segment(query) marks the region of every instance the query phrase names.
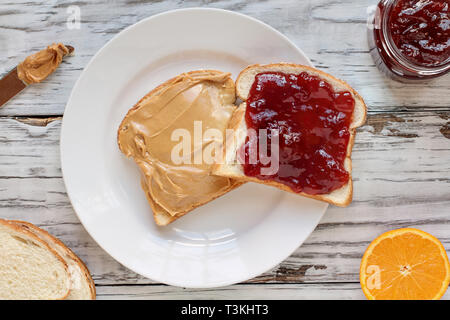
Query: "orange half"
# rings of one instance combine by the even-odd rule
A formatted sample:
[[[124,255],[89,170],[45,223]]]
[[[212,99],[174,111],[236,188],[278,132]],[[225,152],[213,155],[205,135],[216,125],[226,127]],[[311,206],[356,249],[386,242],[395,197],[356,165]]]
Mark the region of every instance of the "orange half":
[[[432,300],[440,299],[446,291],[450,281],[450,264],[445,249],[439,240],[426,232],[412,228],[405,228],[386,232],[375,239],[368,247],[362,259],[360,269],[360,283],[366,297],[371,300]]]

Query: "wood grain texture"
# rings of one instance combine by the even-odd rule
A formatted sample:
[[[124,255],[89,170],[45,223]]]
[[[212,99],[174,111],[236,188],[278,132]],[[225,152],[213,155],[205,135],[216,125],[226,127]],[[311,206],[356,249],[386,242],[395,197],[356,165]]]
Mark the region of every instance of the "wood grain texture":
[[[144,286],[101,286],[97,288],[97,297],[102,300],[113,299],[178,299],[182,300],[187,299],[205,300],[210,299],[225,300],[262,299],[274,299],[293,300],[297,299],[308,300],[338,300],[365,299],[358,283],[327,283],[325,284],[276,284],[254,285],[237,285],[226,287],[220,290],[208,289],[179,289],[167,286],[154,285]],[[450,290],[441,298],[448,300],[450,297]]]
[[[320,0],[299,1],[295,0],[205,0],[183,1],[172,0],[160,1],[112,1],[108,0],[71,2],[67,0],[31,1],[18,0],[0,2],[0,74],[4,74],[27,56],[30,52],[38,50],[55,41],[59,41],[73,45],[75,49],[75,56],[67,58],[56,72],[44,82],[29,87],[0,110],[0,115],[61,115],[75,81],[94,54],[111,38],[126,27],[149,16],[172,9],[191,7],[211,7],[232,10],[246,14],[261,20],[272,26],[287,36],[306,53],[317,67],[349,82],[365,99],[371,111],[432,110],[450,110],[449,99],[442,99],[448,92],[450,85],[450,75],[426,84],[414,84],[406,85],[387,79],[378,72],[369,53],[366,32],[367,8],[377,3],[377,0],[342,0],[338,1]],[[81,29],[67,29],[66,23],[69,16],[67,9],[72,5],[77,5],[81,11]]]
[[[376,4],[378,0],[238,0],[150,1],[122,0],[76,1],[60,0],[40,1],[6,0],[0,2],[0,74],[4,74],[22,60],[32,51],[36,51],[55,41],[71,44],[76,48],[75,56],[67,58],[56,72],[44,82],[29,87],[0,109],[0,217],[25,220],[37,224],[61,239],[86,262],[92,273],[101,299],[118,298],[153,299],[157,298],[234,299],[271,298],[328,299],[355,299],[363,298],[358,282],[359,263],[365,248],[379,233],[399,227],[417,227],[436,235],[450,250],[450,75],[424,84],[403,84],[387,79],[379,73],[370,57],[366,33],[367,6]],[[286,35],[306,53],[317,67],[349,82],[365,99],[369,107],[368,123],[359,129],[353,154],[355,194],[353,204],[347,208],[330,207],[318,227],[303,245],[277,267],[246,283],[219,289],[191,290],[161,285],[135,274],[116,262],[93,241],[79,222],[69,202],[61,175],[59,155],[59,138],[62,114],[75,81],[94,54],[111,38],[126,27],[146,17],[171,9],[200,6],[228,9],[250,15],[267,23]],[[77,5],[81,10],[81,29],[70,30],[65,26],[70,5]]]
[[[365,299],[362,291],[357,283],[347,283],[343,284],[275,284],[253,285],[244,284],[226,287],[220,290],[214,289],[181,289],[168,286],[155,285],[139,286],[97,286],[97,298],[102,300],[115,299],[181,299],[194,299],[198,300],[215,299],[222,300],[229,299],[233,300],[248,299],[284,299],[288,300],[297,299],[313,300],[338,299]]]
[[[360,259],[369,242],[382,232],[396,228],[412,226],[431,232],[441,240],[446,247],[450,249],[450,217],[448,211],[450,200],[450,140],[439,131],[447,125],[450,113],[423,112],[419,113],[398,113],[394,116],[390,113],[370,115],[367,125],[359,129],[353,155],[354,163],[355,194],[353,204],[347,208],[330,207],[320,224],[303,246],[290,257],[274,269],[248,282],[250,283],[302,283],[357,282]],[[57,119],[47,123],[43,118],[36,124],[26,119],[2,118],[0,122],[0,128],[8,128],[8,137],[2,136],[2,152],[0,168],[0,216],[6,218],[23,219],[39,225],[61,239],[86,261],[97,284],[105,285],[150,284],[154,282],[131,272],[114,261],[87,235],[74,213],[66,194],[60,171],[58,139],[61,121]]]

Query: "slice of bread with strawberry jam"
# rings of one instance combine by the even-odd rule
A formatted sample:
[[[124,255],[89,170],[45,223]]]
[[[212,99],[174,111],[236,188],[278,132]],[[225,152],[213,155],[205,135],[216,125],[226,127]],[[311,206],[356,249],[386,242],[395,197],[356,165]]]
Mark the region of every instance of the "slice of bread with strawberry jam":
[[[234,113],[228,124],[228,134],[224,150],[224,160],[222,164],[217,164],[213,170],[214,174],[244,181],[251,181],[268,185],[287,191],[340,206],[350,205],[352,198],[352,168],[351,155],[357,127],[364,124],[366,117],[366,106],[360,95],[345,82],[319,70],[301,65],[280,63],[265,65],[252,65],[242,71],[236,80],[236,90],[238,97],[244,101]],[[249,129],[279,129],[279,168],[277,173],[264,176],[256,171],[264,166],[249,164]]]

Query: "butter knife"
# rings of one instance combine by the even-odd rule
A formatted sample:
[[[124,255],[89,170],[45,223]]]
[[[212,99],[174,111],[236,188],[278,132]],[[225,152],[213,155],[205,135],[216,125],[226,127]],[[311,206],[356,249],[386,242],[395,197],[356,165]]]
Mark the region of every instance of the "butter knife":
[[[25,88],[28,85],[18,77],[17,67],[15,67],[0,80],[0,107],[4,105],[8,101]],[[74,47],[66,45],[67,49],[69,49],[69,54],[74,51]]]

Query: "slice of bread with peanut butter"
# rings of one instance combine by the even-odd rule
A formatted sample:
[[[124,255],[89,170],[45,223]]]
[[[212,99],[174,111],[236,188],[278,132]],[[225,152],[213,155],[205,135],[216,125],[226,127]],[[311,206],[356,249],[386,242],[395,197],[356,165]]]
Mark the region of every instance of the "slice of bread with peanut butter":
[[[170,223],[194,209],[215,199],[244,183],[231,178],[212,175],[212,168],[214,164],[209,161],[198,160],[198,156],[209,150],[212,155],[216,147],[221,147],[222,141],[213,135],[206,135],[207,130],[214,129],[224,135],[228,122],[236,108],[235,103],[236,98],[235,85],[229,73],[213,70],[200,70],[182,74],[160,85],[145,96],[127,113],[118,130],[118,144],[121,151],[128,157],[134,159],[142,173],[141,184],[153,212],[155,222],[162,226]],[[186,148],[175,153],[180,144]],[[182,159],[173,160],[182,153]],[[190,153],[185,153],[187,148]],[[180,142],[183,137],[187,138]]]

